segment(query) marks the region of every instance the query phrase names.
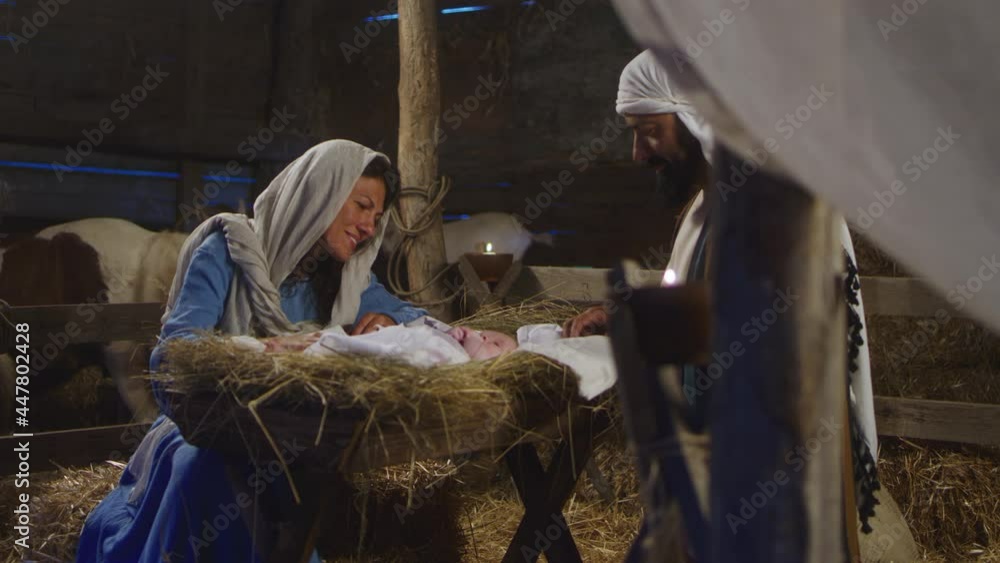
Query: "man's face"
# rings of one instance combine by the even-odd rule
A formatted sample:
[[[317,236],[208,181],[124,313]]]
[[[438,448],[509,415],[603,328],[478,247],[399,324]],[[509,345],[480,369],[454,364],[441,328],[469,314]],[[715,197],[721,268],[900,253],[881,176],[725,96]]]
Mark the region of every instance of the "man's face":
[[[688,155],[686,149],[682,144],[681,129],[683,125],[675,114],[658,114],[654,115],[626,115],[626,123],[633,131],[634,138],[632,155],[634,161],[648,164],[658,172],[663,172],[669,163],[678,164],[687,159]]]
[[[634,133],[633,154],[633,161],[647,164],[657,172],[657,190],[666,197],[667,207],[683,204],[692,196],[698,182],[707,180],[707,164],[702,153],[700,143],[674,114],[656,114],[654,115],[626,115],[626,122]]]

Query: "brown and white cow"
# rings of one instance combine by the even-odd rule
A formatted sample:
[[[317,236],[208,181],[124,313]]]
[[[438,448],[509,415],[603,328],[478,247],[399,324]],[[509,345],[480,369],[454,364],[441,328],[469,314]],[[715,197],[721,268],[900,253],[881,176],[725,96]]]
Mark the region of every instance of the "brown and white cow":
[[[49,239],[23,238],[0,250],[0,299],[13,306],[26,306],[81,303],[98,300],[108,290],[101,276],[98,253],[75,234],[63,233]],[[102,357],[100,345],[74,346],[47,362],[42,375],[33,380],[31,389],[38,394],[65,381],[83,365],[100,362]],[[13,422],[15,367],[11,357],[3,354],[0,358],[0,430],[7,430]],[[35,335],[35,342],[30,344],[37,346],[40,335]]]
[[[176,268],[177,258],[187,234],[149,231],[125,220],[110,218],[92,218],[45,228],[34,237],[14,242],[0,251],[0,298],[13,305],[71,304],[93,302],[123,303],[146,302],[165,302]],[[128,378],[129,364],[136,347],[133,342],[115,342],[103,347],[103,358],[123,397],[139,420],[148,420],[155,416],[156,408],[141,382]],[[4,410],[13,408],[13,365],[8,356],[0,357],[0,428],[13,417]],[[64,354],[65,362],[78,361],[80,351],[86,352],[83,360],[93,360],[93,347],[74,347],[74,353]]]

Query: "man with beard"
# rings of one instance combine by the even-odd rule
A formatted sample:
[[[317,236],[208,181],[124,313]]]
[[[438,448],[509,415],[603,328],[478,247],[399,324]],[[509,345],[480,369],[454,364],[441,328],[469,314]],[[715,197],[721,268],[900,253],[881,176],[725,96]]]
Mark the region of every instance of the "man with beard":
[[[664,196],[670,209],[686,203],[680,224],[675,232],[673,248],[663,280],[666,285],[676,283],[698,274],[705,264],[701,256],[695,256],[696,247],[705,243],[702,233],[705,220],[704,189],[709,185],[711,169],[708,161],[713,145],[711,130],[686,99],[672,88],[665,72],[655,60],[651,52],[647,51],[640,54],[626,66],[621,76],[616,109],[633,131],[633,160],[647,165],[656,171],[657,191]],[[564,328],[565,335],[572,337],[605,333],[609,317],[603,306],[595,306],[566,322]],[[698,263],[692,268],[692,261],[697,258]]]
[[[672,250],[663,278],[663,285],[692,282],[705,277],[707,207],[704,192],[710,183],[711,173],[709,161],[713,144],[711,130],[681,93],[672,88],[665,71],[655,60],[651,52],[645,51],[631,61],[622,72],[616,108],[633,132],[633,160],[653,168],[656,173],[657,189],[671,209],[684,205],[679,225],[675,231]],[[676,504],[659,505],[657,500],[651,498],[639,535],[626,559],[630,563],[648,560],[683,560],[684,542],[679,541],[679,516]],[[683,447],[688,460],[698,459],[697,467],[692,467],[690,473],[703,512],[707,509],[708,479],[707,465],[709,445],[708,440],[679,429],[684,434]],[[606,333],[609,316],[602,305],[590,308],[564,324],[564,334],[571,337]],[[700,427],[707,396],[691,400],[690,421],[692,427]],[[651,460],[640,452],[640,478],[646,483],[657,478],[650,473]],[[686,367],[681,380],[693,389],[695,373],[693,367]]]
[[[674,236],[672,251],[663,276],[663,285],[691,283],[706,279],[709,209],[705,201],[705,191],[712,182],[710,165],[713,137],[711,129],[681,92],[672,87],[666,72],[656,61],[650,51],[640,54],[625,67],[621,76],[616,109],[633,131],[633,160],[648,165],[656,171],[657,185],[672,208],[687,202]],[[875,471],[877,446],[866,330],[852,242],[846,224],[841,221],[841,237],[847,264],[845,291],[848,303],[850,368],[851,436],[856,499],[863,529],[870,531],[869,518],[875,515],[876,491],[880,488]],[[707,513],[709,439],[705,432],[710,392],[698,389],[695,383],[698,370],[693,366],[684,366],[682,374],[675,372],[687,403],[677,437],[663,437],[677,440],[688,462],[692,486],[703,513]],[[626,561],[663,560],[677,554],[678,544],[662,545],[663,537],[675,535],[664,528],[676,525],[676,508],[665,506],[647,506],[643,527]],[[606,333],[608,314],[602,305],[588,309],[564,324],[564,334],[571,337]],[[879,494],[880,499],[889,501],[891,508],[879,511],[882,525],[902,520],[887,494]],[[650,481],[667,477],[652,472],[656,464],[640,460],[640,474],[647,488]],[[896,548],[908,551],[913,540],[897,542]],[[668,404],[675,401],[665,400],[663,416],[670,416]],[[652,445],[635,444],[640,454]],[[651,388],[651,393],[667,394]]]

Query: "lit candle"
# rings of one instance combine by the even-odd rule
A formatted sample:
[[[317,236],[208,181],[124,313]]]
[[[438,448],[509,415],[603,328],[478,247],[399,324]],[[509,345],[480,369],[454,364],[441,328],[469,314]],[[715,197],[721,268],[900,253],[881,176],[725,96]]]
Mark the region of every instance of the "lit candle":
[[[493,246],[491,242],[487,242],[485,245],[485,249],[484,254],[489,255],[493,255],[497,254],[493,251]]]
[[[676,274],[674,270],[670,268],[667,268],[664,274],[662,281],[662,286],[668,286],[673,285],[676,281]]]

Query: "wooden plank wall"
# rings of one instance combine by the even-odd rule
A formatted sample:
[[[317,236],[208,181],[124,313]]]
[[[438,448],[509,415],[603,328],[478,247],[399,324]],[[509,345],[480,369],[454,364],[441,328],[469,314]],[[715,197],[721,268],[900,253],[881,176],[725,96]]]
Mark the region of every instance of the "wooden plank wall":
[[[0,83],[0,140],[19,145],[51,145],[55,158],[107,115],[112,101],[142,78],[148,64],[172,73],[101,145],[100,151],[120,160],[122,156],[166,158],[175,171],[183,161],[237,160],[246,166],[248,154],[239,144],[267,122],[272,108],[287,108],[297,116],[292,125],[263,151],[264,158],[286,163],[316,140],[334,137],[354,139],[395,155],[398,120],[398,50],[396,22],[364,22],[366,16],[390,6],[389,2],[359,3],[300,2],[279,4],[269,0],[246,0],[220,18],[212,4],[191,0],[151,10],[116,0],[98,0],[87,8],[70,3],[18,53],[0,49],[0,64],[12,70]],[[442,103],[441,170],[455,178],[453,193],[444,202],[449,215],[499,210],[529,216],[528,200],[543,204],[548,196],[541,184],[572,180],[529,226],[534,232],[556,232],[556,246],[533,248],[525,259],[532,264],[610,266],[618,255],[641,257],[649,247],[661,247],[671,238],[672,226],[663,223],[678,210],[662,210],[653,192],[651,172],[629,165],[630,133],[613,123],[618,74],[637,50],[607,2],[580,4],[566,20],[550,22],[543,12],[558,3],[547,0],[528,6],[513,0],[499,0],[491,10],[439,17]],[[169,203],[168,186],[95,177],[72,188],[62,201],[62,220],[91,215],[123,216],[135,207],[138,222],[166,227]],[[0,175],[29,190],[49,181],[0,167]],[[5,11],[10,25],[31,14],[35,4],[20,2]],[[26,198],[7,215],[39,215]],[[84,165],[105,165],[106,158],[95,153]],[[73,52],[80,64],[67,64],[64,52]],[[137,191],[137,197],[121,197],[124,191]],[[441,8],[462,3],[444,0]],[[47,223],[36,217],[33,228]]]
[[[260,183],[248,184],[239,180],[253,179],[258,167],[268,161],[258,161],[256,166],[237,166],[239,181],[225,182],[227,161],[183,160],[105,153],[91,155],[85,166],[122,170],[143,171],[172,175],[168,177],[135,176],[79,172],[59,174],[50,170],[7,167],[0,167],[0,178],[7,193],[0,211],[4,217],[0,232],[23,232],[36,230],[50,224],[90,217],[123,217],[151,229],[162,229],[177,226],[181,203],[194,204],[196,192],[205,195],[209,205],[225,204],[235,209],[240,199],[251,204]],[[65,156],[65,149],[0,142],[0,161],[27,162],[46,164]],[[212,182],[204,177],[221,173],[223,180]]]
[[[267,112],[271,69],[270,27],[272,22],[272,1],[246,0],[220,20],[211,2],[184,0],[178,3],[135,3],[122,0],[100,0],[92,2],[60,4],[59,12],[24,45],[0,49],[0,66],[5,72],[0,84],[0,118],[3,140],[60,146],[82,140],[81,130],[95,128],[102,118],[112,119],[116,129],[102,144],[102,150],[114,152],[200,155],[206,157],[230,155]],[[141,83],[150,65],[170,74],[124,118],[111,107],[115,100]],[[21,34],[23,17],[30,19],[39,8],[37,2],[19,2],[6,6],[7,31]]]
[[[454,179],[452,191],[444,202],[447,214],[471,214],[487,211],[503,211],[534,219],[528,226],[534,232],[556,231],[554,247],[536,246],[530,250],[524,262],[535,265],[582,265],[608,267],[621,255],[639,258],[651,247],[669,249],[676,209],[663,209],[653,190],[653,172],[630,164],[631,132],[617,124],[614,106],[620,70],[638,52],[608,3],[581,3],[567,20],[550,23],[542,9],[552,9],[557,2],[546,0],[529,7],[510,1],[493,10],[439,19],[442,99],[440,170]],[[343,135],[381,148],[392,156],[396,145],[397,115],[394,85],[398,77],[398,49],[395,25],[388,25],[339,71],[359,88],[337,89],[333,114]],[[332,36],[352,44],[356,23],[340,22]],[[563,178],[563,193],[552,199],[543,187]],[[371,108],[363,123],[347,115],[357,107]],[[537,218],[529,217],[530,204],[543,206]],[[502,84],[487,94],[483,82]]]

